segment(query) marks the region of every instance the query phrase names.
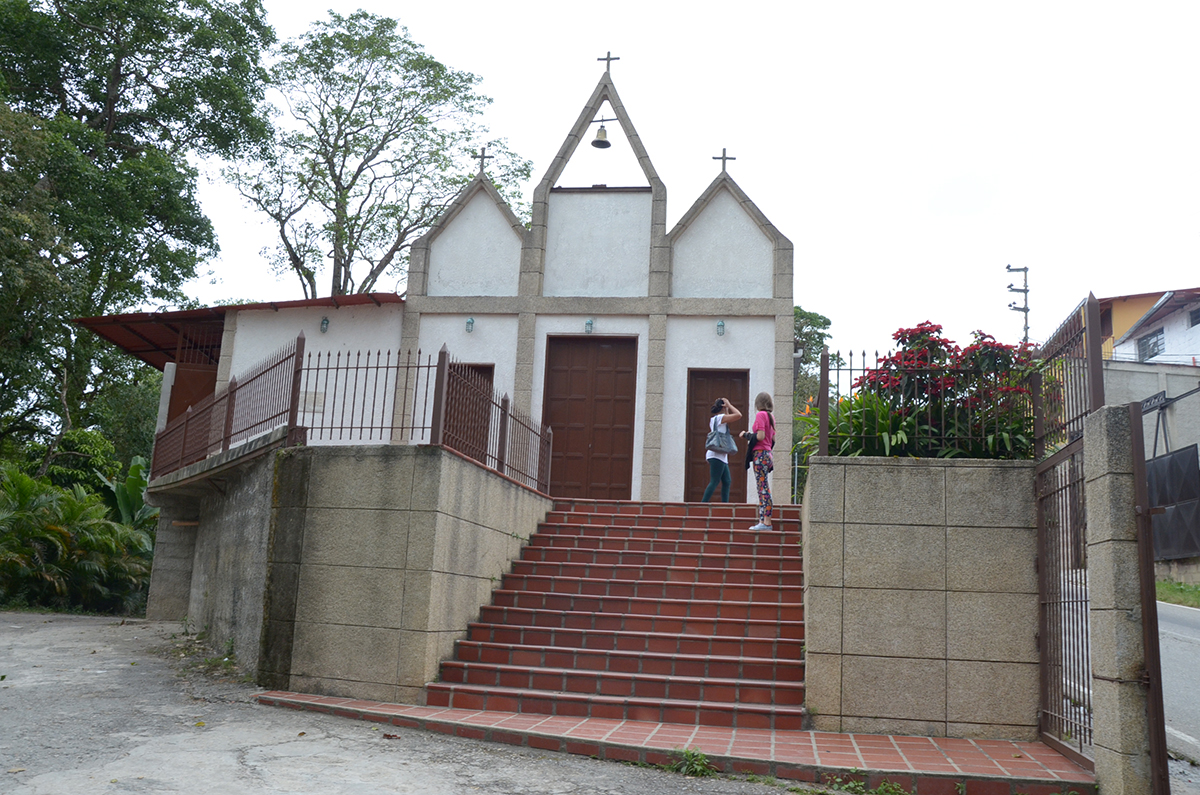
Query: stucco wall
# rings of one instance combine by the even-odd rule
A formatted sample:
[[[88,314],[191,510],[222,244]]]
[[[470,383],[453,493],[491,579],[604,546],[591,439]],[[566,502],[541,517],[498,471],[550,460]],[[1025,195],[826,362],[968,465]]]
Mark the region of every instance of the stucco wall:
[[[717,336],[717,317],[669,317],[667,321],[665,361],[671,363],[664,376],[662,459],[660,467],[661,493],[671,499],[681,498],[684,492],[685,471],[688,368],[750,370],[749,405],[737,406],[747,418],[740,427],[747,430],[753,418],[753,400],[759,391],[775,392],[775,318],[724,318],[726,323],[724,336]],[[730,469],[734,478],[747,478],[747,499],[752,502],[758,500],[751,476],[738,465]],[[783,438],[777,415],[777,454],[784,461],[791,437]],[[775,502],[786,503],[791,497],[772,488]]]
[[[430,447],[395,446],[346,448],[298,448],[279,454],[276,513],[271,542],[271,573],[263,661],[258,677],[264,685],[316,693],[412,703],[423,698],[423,684],[436,678],[439,662],[452,654],[454,641],[461,637],[551,505],[550,500],[453,453]]]
[[[652,193],[646,190],[641,192],[604,191],[552,192],[549,198],[543,296],[631,297],[649,295]]]
[[[433,296],[512,296],[518,293],[522,241],[488,194],[481,190],[475,194],[431,243],[429,256],[427,294]]]
[[[805,564],[806,704],[817,730],[1033,740],[1036,736],[1039,693],[1037,645],[1038,592],[1035,568],[1036,526],[1032,462],[813,457],[803,503],[803,552]]]
[[[718,297],[769,298],[773,296],[774,245],[727,189],[718,192],[675,243],[672,250],[672,274],[671,295],[679,297]]]
[[[1170,397],[1183,394],[1200,386],[1200,367],[1113,361],[1104,361],[1105,404],[1118,405],[1141,401],[1163,390]],[[1165,409],[1167,431],[1171,451],[1200,442],[1200,393],[1181,400]],[[1155,431],[1159,410],[1143,414],[1143,431],[1147,459],[1154,456]],[[1168,450],[1160,429],[1157,454],[1162,455]],[[1199,340],[1194,349],[1200,350]]]
[[[338,307],[308,307],[279,310],[241,310],[236,313],[236,333],[233,344],[230,374],[240,376],[268,356],[295,340],[300,331],[304,332],[307,352],[330,351],[353,352],[371,350],[398,351],[401,346],[401,332],[404,304],[382,304]],[[329,323],[325,334],[320,331],[322,317],[328,317]]]
[[[192,627],[207,631],[213,646],[223,647],[231,640],[240,666],[250,671],[257,668],[267,566],[267,554],[274,476],[273,455],[264,455],[218,481],[222,491],[212,489],[198,500],[198,525],[196,529],[189,604],[187,616]]]

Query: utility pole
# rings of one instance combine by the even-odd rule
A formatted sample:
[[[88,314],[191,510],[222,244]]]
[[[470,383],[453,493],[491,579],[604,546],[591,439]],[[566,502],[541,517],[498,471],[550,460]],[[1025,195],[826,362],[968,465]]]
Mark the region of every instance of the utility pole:
[[[1020,289],[1010,283],[1007,288],[1009,292],[1024,294],[1024,302],[1023,306],[1018,306],[1016,302],[1010,302],[1009,306],[1010,310],[1021,312],[1024,314],[1024,332],[1023,341],[1026,345],[1029,340],[1029,310],[1028,267],[1015,268],[1010,265],[1006,265],[1006,270],[1011,273],[1020,272],[1023,274],[1023,285]]]

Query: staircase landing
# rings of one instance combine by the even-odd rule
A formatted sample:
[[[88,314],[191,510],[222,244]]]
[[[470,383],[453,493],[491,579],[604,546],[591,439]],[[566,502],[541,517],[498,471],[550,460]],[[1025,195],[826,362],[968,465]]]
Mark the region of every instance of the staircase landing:
[[[860,780],[872,790],[887,780],[922,795],[1097,795],[1094,775],[1042,743],[1006,741],[734,728],[438,708],[383,703],[275,691],[258,695],[259,703],[453,735],[461,737],[626,762],[656,765],[673,763],[672,751],[681,748],[700,749],[724,773],[754,774],[792,781],[831,784],[833,779]]]

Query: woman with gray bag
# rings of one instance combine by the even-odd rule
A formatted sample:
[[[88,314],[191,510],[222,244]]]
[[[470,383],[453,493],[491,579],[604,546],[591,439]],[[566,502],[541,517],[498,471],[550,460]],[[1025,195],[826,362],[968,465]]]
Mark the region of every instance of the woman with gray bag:
[[[742,418],[742,414],[727,399],[718,398],[711,409],[710,430],[706,438],[706,457],[710,470],[710,482],[704,491],[702,502],[709,502],[719,482],[721,488],[721,502],[728,502],[731,480],[731,476],[728,464],[728,454],[737,452],[737,445],[727,426]]]

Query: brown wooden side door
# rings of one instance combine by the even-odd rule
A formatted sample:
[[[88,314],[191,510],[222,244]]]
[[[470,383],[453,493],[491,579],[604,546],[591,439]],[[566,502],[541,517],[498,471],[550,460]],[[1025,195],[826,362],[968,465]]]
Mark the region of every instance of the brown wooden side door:
[[[574,337],[550,337],[547,341],[543,420],[553,431],[550,493],[555,496],[591,499],[631,499],[632,491],[637,353],[637,340],[632,338]]]
[[[705,444],[713,402],[720,397],[728,398],[743,414],[743,418],[728,429],[735,435],[749,428],[751,410],[748,406],[749,370],[713,370],[689,369],[688,376],[687,416],[687,442],[684,501],[700,501],[710,478],[709,469],[705,456]],[[738,439],[739,452],[729,457],[732,480],[730,494],[730,502],[746,502],[746,478],[743,471],[745,443]],[[712,499],[720,501],[719,491]]]

